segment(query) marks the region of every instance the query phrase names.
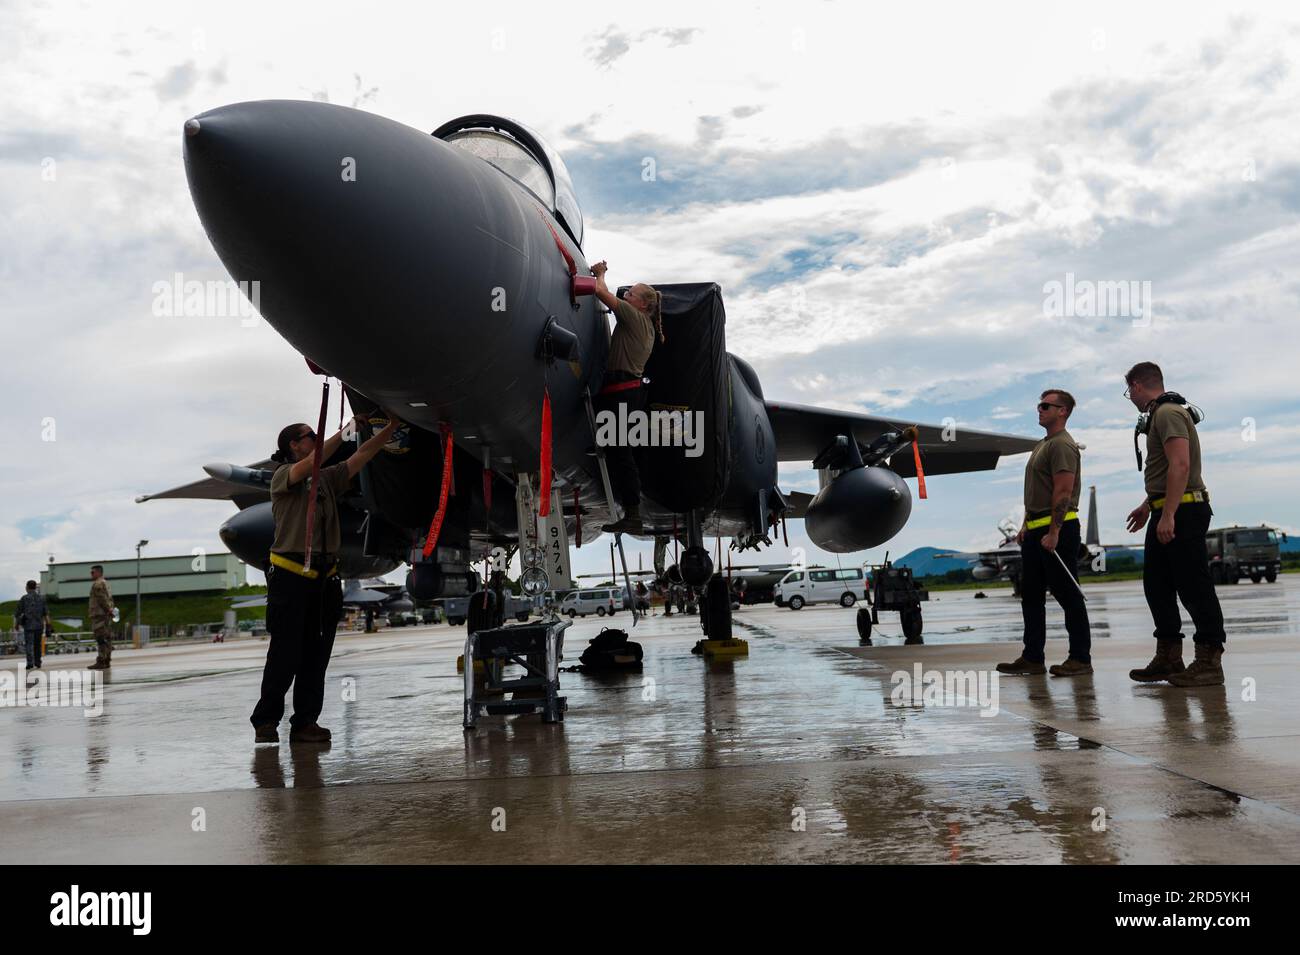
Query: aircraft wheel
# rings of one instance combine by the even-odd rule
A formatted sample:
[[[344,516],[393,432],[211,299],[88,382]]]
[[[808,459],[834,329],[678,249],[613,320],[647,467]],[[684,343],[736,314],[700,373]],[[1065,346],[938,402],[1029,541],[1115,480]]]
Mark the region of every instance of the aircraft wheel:
[[[856,600],[855,596],[850,592],[845,592],[841,597],[839,602],[842,607],[849,608],[853,606]]]
[[[900,615],[900,620],[905,638],[905,644],[923,644],[922,636],[923,624],[921,609],[917,607],[903,609]]]
[[[705,634],[712,640],[732,639],[731,607],[725,579],[720,575],[715,575],[706,586],[705,600],[702,605],[702,615]]]
[[[801,609],[804,605],[804,599],[797,595],[790,598],[787,603],[790,608],[791,609],[796,611]]]
[[[470,630],[475,632],[491,629],[500,625],[494,593],[485,589],[470,596],[469,603],[468,622]]]
[[[872,629],[872,623],[870,610],[864,607],[858,610],[856,616],[856,624],[859,636],[860,644],[866,646],[872,645],[871,637]]]

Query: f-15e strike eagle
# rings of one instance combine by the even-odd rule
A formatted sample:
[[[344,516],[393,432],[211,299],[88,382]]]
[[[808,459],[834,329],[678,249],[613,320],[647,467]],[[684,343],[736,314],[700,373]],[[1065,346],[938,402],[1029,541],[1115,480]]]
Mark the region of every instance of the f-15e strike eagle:
[[[261,315],[321,373],[339,379],[354,410],[383,423],[390,408],[407,424],[364,470],[345,507],[341,574],[373,577],[410,563],[407,588],[416,599],[461,595],[480,586],[472,564],[493,548],[520,544],[519,488],[538,501],[549,484],[570,536],[589,543],[600,524],[617,519],[601,478],[587,399],[600,387],[611,334],[583,251],[583,216],[563,159],[526,125],[493,115],[463,115],[428,134],[365,111],[314,102],[258,101],[217,108],[186,121],[183,134],[185,165],[196,209],[213,246],[235,282],[259,282]],[[811,541],[832,552],[850,552],[884,544],[905,525],[913,504],[906,477],[943,474],[993,469],[1000,456],[1029,451],[1035,441],[1010,435],[913,425],[906,421],[767,401],[753,367],[725,350],[725,314],[717,283],[662,285],[664,334],[646,366],[649,408],[702,413],[703,435],[694,457],[671,445],[637,448],[645,536],[681,540],[680,573],[689,584],[702,587],[714,573],[704,535],[729,537],[741,549],[769,544],[782,518],[804,517]],[[206,467],[211,477],[149,498],[229,498],[242,509],[220,528],[225,545],[253,566],[265,566],[273,531],[268,491],[271,462]],[[816,496],[783,494],[777,485],[779,461],[805,461],[820,473]],[[451,488],[434,548],[425,547],[449,461]]]

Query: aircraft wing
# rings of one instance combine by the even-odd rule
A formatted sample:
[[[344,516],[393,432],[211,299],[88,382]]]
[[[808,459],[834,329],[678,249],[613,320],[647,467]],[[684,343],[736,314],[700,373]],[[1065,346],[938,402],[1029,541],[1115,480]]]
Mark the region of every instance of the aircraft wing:
[[[265,490],[242,483],[233,482],[213,477],[200,480],[152,494],[141,495],[135,499],[137,503],[161,499],[183,499],[230,500],[241,510],[270,499],[269,493]],[[278,465],[269,459],[246,466],[248,470],[274,470]]]
[[[873,440],[888,431],[900,431],[914,424],[910,421],[769,401],[765,403],[775,435],[777,460],[810,462],[839,435],[851,432],[860,447],[864,448]],[[944,427],[922,424],[917,426],[924,470],[927,475],[959,473],[994,469],[1000,456],[1029,452],[1037,444],[1037,440],[1020,436],[956,428],[951,441],[944,441]],[[889,466],[902,477],[915,476],[914,460],[910,449],[905,449],[891,458]]]
[[[391,599],[394,595],[361,587],[357,587],[346,591],[343,595],[343,605],[381,604]],[[239,609],[266,606],[268,598],[264,595],[244,599],[231,603],[231,609]]]
[[[935,559],[956,559],[968,561],[974,561],[994,558],[996,555],[992,552],[939,552],[932,555]]]
[[[946,558],[970,560],[994,560],[1010,558],[1019,559],[1021,555],[1020,548],[1016,546],[976,552],[939,552],[931,555],[936,558]]]
[[[658,576],[654,570],[648,570],[628,571],[628,577],[632,579],[650,579]],[[585,574],[574,575],[574,580],[601,579],[609,579],[609,573],[589,573]],[[622,578],[621,570],[618,576]],[[617,586],[617,584],[611,584],[610,586]]]
[[[380,604],[392,599],[393,595],[374,590],[363,588],[359,588],[345,592],[343,596],[343,604]]]

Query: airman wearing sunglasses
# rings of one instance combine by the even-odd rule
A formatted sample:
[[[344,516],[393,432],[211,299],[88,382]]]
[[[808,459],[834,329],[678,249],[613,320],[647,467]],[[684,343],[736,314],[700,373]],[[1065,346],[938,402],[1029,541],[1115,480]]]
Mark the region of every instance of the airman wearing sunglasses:
[[[1080,532],[1077,510],[1081,489],[1081,451],[1065,427],[1076,402],[1072,396],[1060,388],[1043,391],[1038,406],[1038,421],[1047,433],[1031,453],[1025,472],[1024,497],[1025,517],[1017,538],[1021,548],[1022,577],[1021,581],[1024,649],[1016,662],[997,664],[999,673],[1031,675],[1045,673],[1046,610],[1045,599],[1048,588],[1064,612],[1070,650],[1066,662],[1050,667],[1051,675],[1063,677],[1091,674],[1090,626],[1084,599],[1077,585],[1077,563],[1080,545]]]

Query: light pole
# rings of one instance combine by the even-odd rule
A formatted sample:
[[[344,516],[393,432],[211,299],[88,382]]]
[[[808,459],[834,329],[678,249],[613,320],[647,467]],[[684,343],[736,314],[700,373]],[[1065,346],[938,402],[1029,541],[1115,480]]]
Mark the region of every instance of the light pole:
[[[137,578],[136,608],[135,625],[138,629],[141,625],[141,552],[143,547],[148,545],[149,540],[140,540],[137,546]]]

